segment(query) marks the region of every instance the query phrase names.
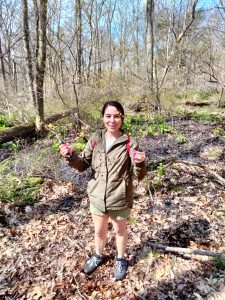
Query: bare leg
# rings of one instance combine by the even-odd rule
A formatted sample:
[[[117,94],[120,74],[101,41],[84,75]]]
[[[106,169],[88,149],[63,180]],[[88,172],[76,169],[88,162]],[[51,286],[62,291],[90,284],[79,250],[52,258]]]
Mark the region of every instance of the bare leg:
[[[95,250],[98,255],[101,255],[105,247],[106,242],[107,238],[108,221],[109,217],[108,215],[100,216],[99,216],[92,214],[93,224],[94,222],[95,236]]]
[[[113,227],[116,234],[116,242],[118,254],[118,258],[122,258],[123,257],[127,246],[128,236],[126,226],[127,220],[116,220],[112,219]]]

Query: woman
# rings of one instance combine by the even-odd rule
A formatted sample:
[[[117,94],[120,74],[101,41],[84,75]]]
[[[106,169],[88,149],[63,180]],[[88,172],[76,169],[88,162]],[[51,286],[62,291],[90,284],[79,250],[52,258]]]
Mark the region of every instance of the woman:
[[[95,252],[91,258],[87,261],[84,267],[84,273],[90,274],[105,261],[103,253],[107,237],[108,220],[111,219],[116,236],[117,254],[114,265],[115,269],[114,278],[120,280],[125,277],[128,264],[124,256],[128,238],[126,227],[127,219],[130,213],[133,203],[132,196],[132,175],[135,174],[139,180],[143,179],[146,173],[145,158],[144,152],[139,152],[138,147],[133,138],[129,136],[122,128],[124,117],[124,110],[121,104],[116,101],[109,101],[104,104],[102,111],[103,121],[105,129],[95,132],[89,140],[81,156],[71,152],[71,148],[64,144],[60,146],[60,152],[62,156],[67,157],[68,153],[72,156],[68,160],[70,166],[75,168],[80,172],[86,170],[90,165],[92,170],[92,175],[91,179],[88,183],[88,188],[87,190],[90,201],[90,210],[92,214],[95,232]]]

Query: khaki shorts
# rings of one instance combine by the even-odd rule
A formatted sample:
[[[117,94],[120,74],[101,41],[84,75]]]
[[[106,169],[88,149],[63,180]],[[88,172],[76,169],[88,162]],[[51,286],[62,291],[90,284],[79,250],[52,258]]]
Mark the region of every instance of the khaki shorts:
[[[110,210],[106,212],[105,213],[100,211],[95,207],[91,204],[90,205],[90,212],[95,215],[100,216],[109,215],[110,217],[111,218],[115,220],[123,220],[127,219],[130,214],[131,208],[126,208],[122,210]]]

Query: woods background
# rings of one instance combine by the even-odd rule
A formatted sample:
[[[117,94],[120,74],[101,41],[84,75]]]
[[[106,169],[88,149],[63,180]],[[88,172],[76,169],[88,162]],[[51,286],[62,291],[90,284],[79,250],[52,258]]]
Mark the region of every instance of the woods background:
[[[124,300],[225,300],[225,295],[225,128],[225,94],[225,0],[73,0],[0,0],[0,300],[89,300],[93,299]],[[69,167],[66,160],[59,155],[59,144],[60,140],[71,146],[74,152],[81,152],[93,131],[103,126],[100,109],[106,100],[118,99],[123,105],[126,113],[122,128],[136,139],[146,154],[147,175],[140,183],[134,178],[134,206],[128,221],[129,244],[126,255],[129,265],[127,276],[121,283],[112,281],[115,252],[115,235],[109,224],[108,240],[105,251],[110,260],[88,278],[82,272],[83,265],[94,250],[94,233],[86,190],[91,170],[81,173]]]
[[[18,115],[26,123],[35,115],[43,121],[44,116],[66,107],[76,107],[77,112],[90,110],[90,103],[100,99],[105,100],[111,97],[129,100],[138,100],[142,98],[152,107],[159,109],[167,107],[173,110],[176,99],[184,97],[189,90],[206,91],[212,94],[217,106],[223,106],[224,102],[223,94],[224,90],[225,10],[225,4],[223,0],[218,1],[194,0],[165,1],[111,0],[106,1],[94,0],[61,1],[43,0],[23,1],[1,0],[0,5],[0,105],[1,111]]]

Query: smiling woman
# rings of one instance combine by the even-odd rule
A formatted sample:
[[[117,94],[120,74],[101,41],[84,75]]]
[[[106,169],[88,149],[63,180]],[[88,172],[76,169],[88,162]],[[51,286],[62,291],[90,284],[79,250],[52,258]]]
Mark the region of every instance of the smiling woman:
[[[102,110],[102,113],[104,125],[107,131],[106,132],[106,144],[112,142],[121,135],[121,130],[120,130],[123,123],[124,116],[124,112],[122,107],[121,104],[115,101],[110,101],[106,103],[105,104]]]
[[[124,120],[124,110],[121,104],[116,101],[107,101],[102,108],[102,116],[105,129],[94,133],[88,142],[81,156],[77,155],[65,144],[60,146],[60,152],[65,158],[69,151],[71,157],[68,161],[70,166],[82,171],[86,170],[90,166],[92,170],[92,177],[88,184],[88,194],[90,201],[90,208],[95,230],[95,253],[87,262],[84,267],[84,271],[87,275],[91,273],[99,266],[106,261],[103,253],[106,243],[109,217],[111,219],[116,236],[117,254],[115,258],[115,269],[114,278],[120,280],[125,277],[128,264],[124,256],[128,239],[126,225],[133,203],[133,178],[132,173],[136,174],[139,180],[143,179],[146,173],[145,158],[145,153],[139,151],[139,147],[133,138],[131,137],[121,128]],[[127,145],[130,144],[129,151]]]

